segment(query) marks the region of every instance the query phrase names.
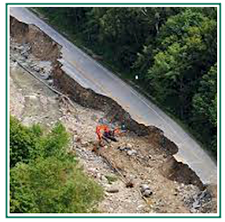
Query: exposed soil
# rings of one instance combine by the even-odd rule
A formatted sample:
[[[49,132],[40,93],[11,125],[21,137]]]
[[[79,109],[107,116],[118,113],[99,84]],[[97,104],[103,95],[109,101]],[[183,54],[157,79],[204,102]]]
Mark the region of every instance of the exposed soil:
[[[173,155],[178,152],[178,147],[173,142],[166,138],[161,130],[153,126],[147,126],[138,123],[118,104],[110,98],[100,95],[89,89],[84,88],[71,78],[61,69],[61,65],[57,59],[60,58],[60,46],[35,26],[22,23],[11,17],[10,22],[11,45],[10,94],[10,114],[16,116],[25,124],[39,123],[47,128],[53,125],[60,119],[72,136],[70,151],[76,153],[86,172],[105,188],[105,198],[99,206],[100,212],[113,213],[197,213],[205,212],[209,213],[216,212],[216,203],[215,186],[205,187],[198,176],[185,164],[176,161]],[[100,148],[97,143],[97,138],[95,134],[95,128],[100,120],[111,126],[119,125],[124,122],[126,126],[126,133],[118,138],[119,142],[107,144]],[[31,76],[30,71],[45,83],[70,97],[73,101],[73,105],[66,100],[52,91],[44,84]],[[147,195],[141,190],[144,185],[151,194]],[[26,68],[27,72],[22,67]]]

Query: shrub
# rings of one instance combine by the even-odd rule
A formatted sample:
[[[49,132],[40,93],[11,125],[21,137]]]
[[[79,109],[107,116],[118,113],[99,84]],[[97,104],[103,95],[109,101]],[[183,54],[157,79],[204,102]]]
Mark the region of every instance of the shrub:
[[[42,135],[42,131],[40,127],[41,126],[36,125],[29,127],[23,126],[16,118],[11,116],[10,119],[10,167],[14,167],[18,162],[22,162],[27,163],[32,157],[34,151],[36,146],[37,141],[40,137]]]
[[[39,156],[46,157],[53,156],[64,157],[67,152],[67,148],[69,141],[69,135],[66,131],[65,127],[60,123],[58,122],[53,129],[52,129],[50,133],[40,139],[37,145],[37,151],[39,152]]]
[[[36,125],[29,127],[24,127],[15,117],[10,117],[10,203],[10,213],[81,213],[96,212],[95,203],[99,201],[103,196],[103,190],[99,185],[85,175],[82,169],[77,166],[77,162],[74,156],[68,154],[67,149],[69,141],[69,135],[64,127],[61,123],[57,123],[56,126],[45,136],[40,126]]]
[[[63,157],[66,153],[66,149],[69,142],[69,135],[66,131],[65,127],[61,123],[57,123],[53,129],[47,135],[43,135],[43,131],[39,125],[34,125],[30,127],[23,126],[16,118],[11,116],[10,119],[10,167],[14,167],[18,162],[22,162],[27,163],[32,160],[33,160],[38,156],[46,157],[53,156],[59,156]]]
[[[95,211],[95,203],[100,200],[103,196],[102,188],[86,176],[81,169],[77,167],[77,165],[70,161],[62,161],[55,157],[49,157],[47,158],[37,158],[34,162],[27,164],[21,163],[11,170],[10,184],[10,197],[11,195],[10,204],[11,202],[10,210],[11,212],[20,213],[86,213]]]

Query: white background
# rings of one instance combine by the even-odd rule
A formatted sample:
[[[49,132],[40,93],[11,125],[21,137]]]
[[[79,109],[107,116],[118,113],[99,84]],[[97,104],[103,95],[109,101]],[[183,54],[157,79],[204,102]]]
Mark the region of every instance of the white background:
[[[31,1],[21,1],[16,0],[7,2],[1,1],[1,5],[0,9],[1,11],[0,15],[1,29],[2,31],[0,35],[1,43],[1,58],[0,60],[1,64],[0,85],[1,83],[0,90],[1,106],[0,110],[1,114],[1,133],[0,131],[1,140],[0,138],[1,144],[0,166],[1,172],[1,179],[0,183],[1,187],[1,193],[0,220],[11,220],[5,218],[5,159],[5,102],[5,59],[6,61],[5,52],[5,45],[6,39],[5,30],[5,3],[17,3],[21,2],[26,3],[31,3]],[[194,1],[175,1],[169,0],[171,1],[165,0],[161,1],[131,0],[124,0],[120,1],[110,0],[109,3],[139,3],[198,3],[219,3],[219,1],[205,1],[207,0],[201,1],[202,0]],[[96,219],[92,218],[86,219],[82,218],[82,219],[75,218],[73,219],[67,219],[67,220],[95,220],[93,221],[102,220],[116,220],[120,221],[137,220],[151,220],[151,221],[155,220],[159,221],[164,220],[183,220],[179,218],[175,219],[163,219],[159,218],[155,219],[151,218],[145,219],[127,219],[123,218],[119,219],[104,219],[106,218]],[[36,1],[39,3],[57,3],[55,2],[64,3],[62,2],[73,3],[78,2],[82,3],[86,2],[89,3],[93,2],[94,3],[106,3],[108,2],[103,0],[99,0],[69,1],[71,0],[63,1],[52,0],[54,1],[47,0],[49,1]],[[225,85],[223,77],[223,66],[221,71],[222,77],[222,109],[223,111],[224,104],[223,85]],[[205,220],[209,221],[220,220],[218,219],[199,219],[201,218],[196,219],[182,219],[185,220],[190,220],[194,221]],[[223,12],[223,3],[222,5],[222,38],[223,36],[224,25]],[[21,220],[56,220],[54,219],[18,219]],[[222,153],[222,160],[223,160],[223,145],[223,140],[221,145]],[[222,53],[224,50],[223,37],[222,39]],[[63,219],[57,219],[57,221],[65,221],[66,219],[64,217]],[[222,116],[222,128],[223,130],[223,125],[224,121],[223,120],[223,113]],[[223,174],[222,174],[222,185],[224,181]],[[223,54],[222,56],[222,67],[224,63],[223,59]],[[223,166],[223,161],[222,162],[222,172],[224,171]],[[222,192],[222,201],[224,196],[224,192]],[[222,137],[223,139],[224,134],[222,130]],[[222,209],[222,218],[223,216],[223,208]],[[223,203],[222,206],[223,207]]]

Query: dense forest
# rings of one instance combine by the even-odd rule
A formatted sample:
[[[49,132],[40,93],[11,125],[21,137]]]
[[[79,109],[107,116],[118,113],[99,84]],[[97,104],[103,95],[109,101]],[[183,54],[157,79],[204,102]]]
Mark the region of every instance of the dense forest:
[[[93,7],[47,8],[36,8],[47,17],[49,22],[62,31],[67,33],[76,42],[90,49],[96,54],[100,56],[113,68],[121,73],[123,79],[133,79],[136,74],[139,78],[136,84],[165,110],[181,121],[192,133],[207,148],[216,156],[217,152],[217,9],[212,7],[198,7],[194,8],[176,7]]]

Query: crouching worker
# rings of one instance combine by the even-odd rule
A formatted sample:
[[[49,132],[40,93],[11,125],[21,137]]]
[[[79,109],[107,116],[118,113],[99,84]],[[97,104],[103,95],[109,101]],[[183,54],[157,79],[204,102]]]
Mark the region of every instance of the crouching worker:
[[[100,147],[101,146],[103,146],[102,141],[103,140],[104,140],[108,143],[110,143],[109,139],[110,140],[114,142],[117,142],[118,140],[114,137],[120,132],[119,129],[110,130],[108,126],[106,125],[98,125],[96,128],[96,133],[98,137]]]

